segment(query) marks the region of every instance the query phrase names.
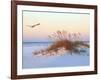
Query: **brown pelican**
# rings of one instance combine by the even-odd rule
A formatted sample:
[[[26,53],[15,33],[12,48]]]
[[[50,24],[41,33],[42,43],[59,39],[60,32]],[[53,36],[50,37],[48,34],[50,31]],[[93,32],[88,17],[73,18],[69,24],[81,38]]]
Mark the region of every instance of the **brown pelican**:
[[[39,23],[36,24],[31,26],[32,25],[27,25],[27,26],[32,28],[37,26],[41,24]]]

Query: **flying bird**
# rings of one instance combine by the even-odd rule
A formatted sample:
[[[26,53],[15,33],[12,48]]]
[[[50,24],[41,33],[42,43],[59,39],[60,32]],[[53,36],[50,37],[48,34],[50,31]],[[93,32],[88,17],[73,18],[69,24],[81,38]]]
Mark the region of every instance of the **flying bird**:
[[[27,25],[27,26],[32,28],[37,26],[41,24],[39,23],[36,24],[31,26],[32,25]]]

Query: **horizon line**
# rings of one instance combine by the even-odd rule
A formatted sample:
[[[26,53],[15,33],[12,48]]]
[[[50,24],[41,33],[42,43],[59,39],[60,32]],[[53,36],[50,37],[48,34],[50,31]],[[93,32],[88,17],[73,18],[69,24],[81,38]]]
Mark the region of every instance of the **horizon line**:
[[[35,43],[44,42],[48,42],[46,41],[42,41],[36,42],[38,41],[31,42],[33,41],[29,41],[25,42],[22,43]],[[55,42],[53,41],[47,41],[50,42]],[[86,42],[90,42],[88,41],[83,41]]]

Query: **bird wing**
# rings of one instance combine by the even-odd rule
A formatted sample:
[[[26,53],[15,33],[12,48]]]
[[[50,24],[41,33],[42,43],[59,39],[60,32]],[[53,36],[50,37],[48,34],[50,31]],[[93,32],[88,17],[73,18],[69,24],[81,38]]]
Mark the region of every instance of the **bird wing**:
[[[34,27],[40,25],[40,23],[36,24],[31,27]]]
[[[40,25],[40,23],[36,24],[39,25]]]
[[[37,25],[33,25],[32,28],[36,26]]]
[[[33,27],[40,25],[40,23],[36,24],[31,26],[32,25],[26,25],[26,26],[34,28]]]

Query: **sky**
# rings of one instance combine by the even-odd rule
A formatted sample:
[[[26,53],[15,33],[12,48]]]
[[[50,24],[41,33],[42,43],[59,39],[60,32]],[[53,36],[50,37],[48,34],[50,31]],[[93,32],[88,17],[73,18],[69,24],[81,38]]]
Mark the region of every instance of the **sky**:
[[[83,35],[83,39],[86,41],[88,40],[89,42],[89,20],[90,22],[89,17],[90,17],[89,14],[79,13],[69,13],[65,12],[67,13],[51,12],[46,12],[30,11],[23,11],[23,41],[26,42],[41,42],[50,41],[50,38],[49,40],[48,35],[50,35],[54,32],[58,31],[58,30],[62,31],[62,30],[72,33],[78,33],[78,32],[82,34]],[[34,25],[38,23],[39,23],[41,24],[37,26],[33,28],[32,28],[26,25],[31,25],[29,26]]]

